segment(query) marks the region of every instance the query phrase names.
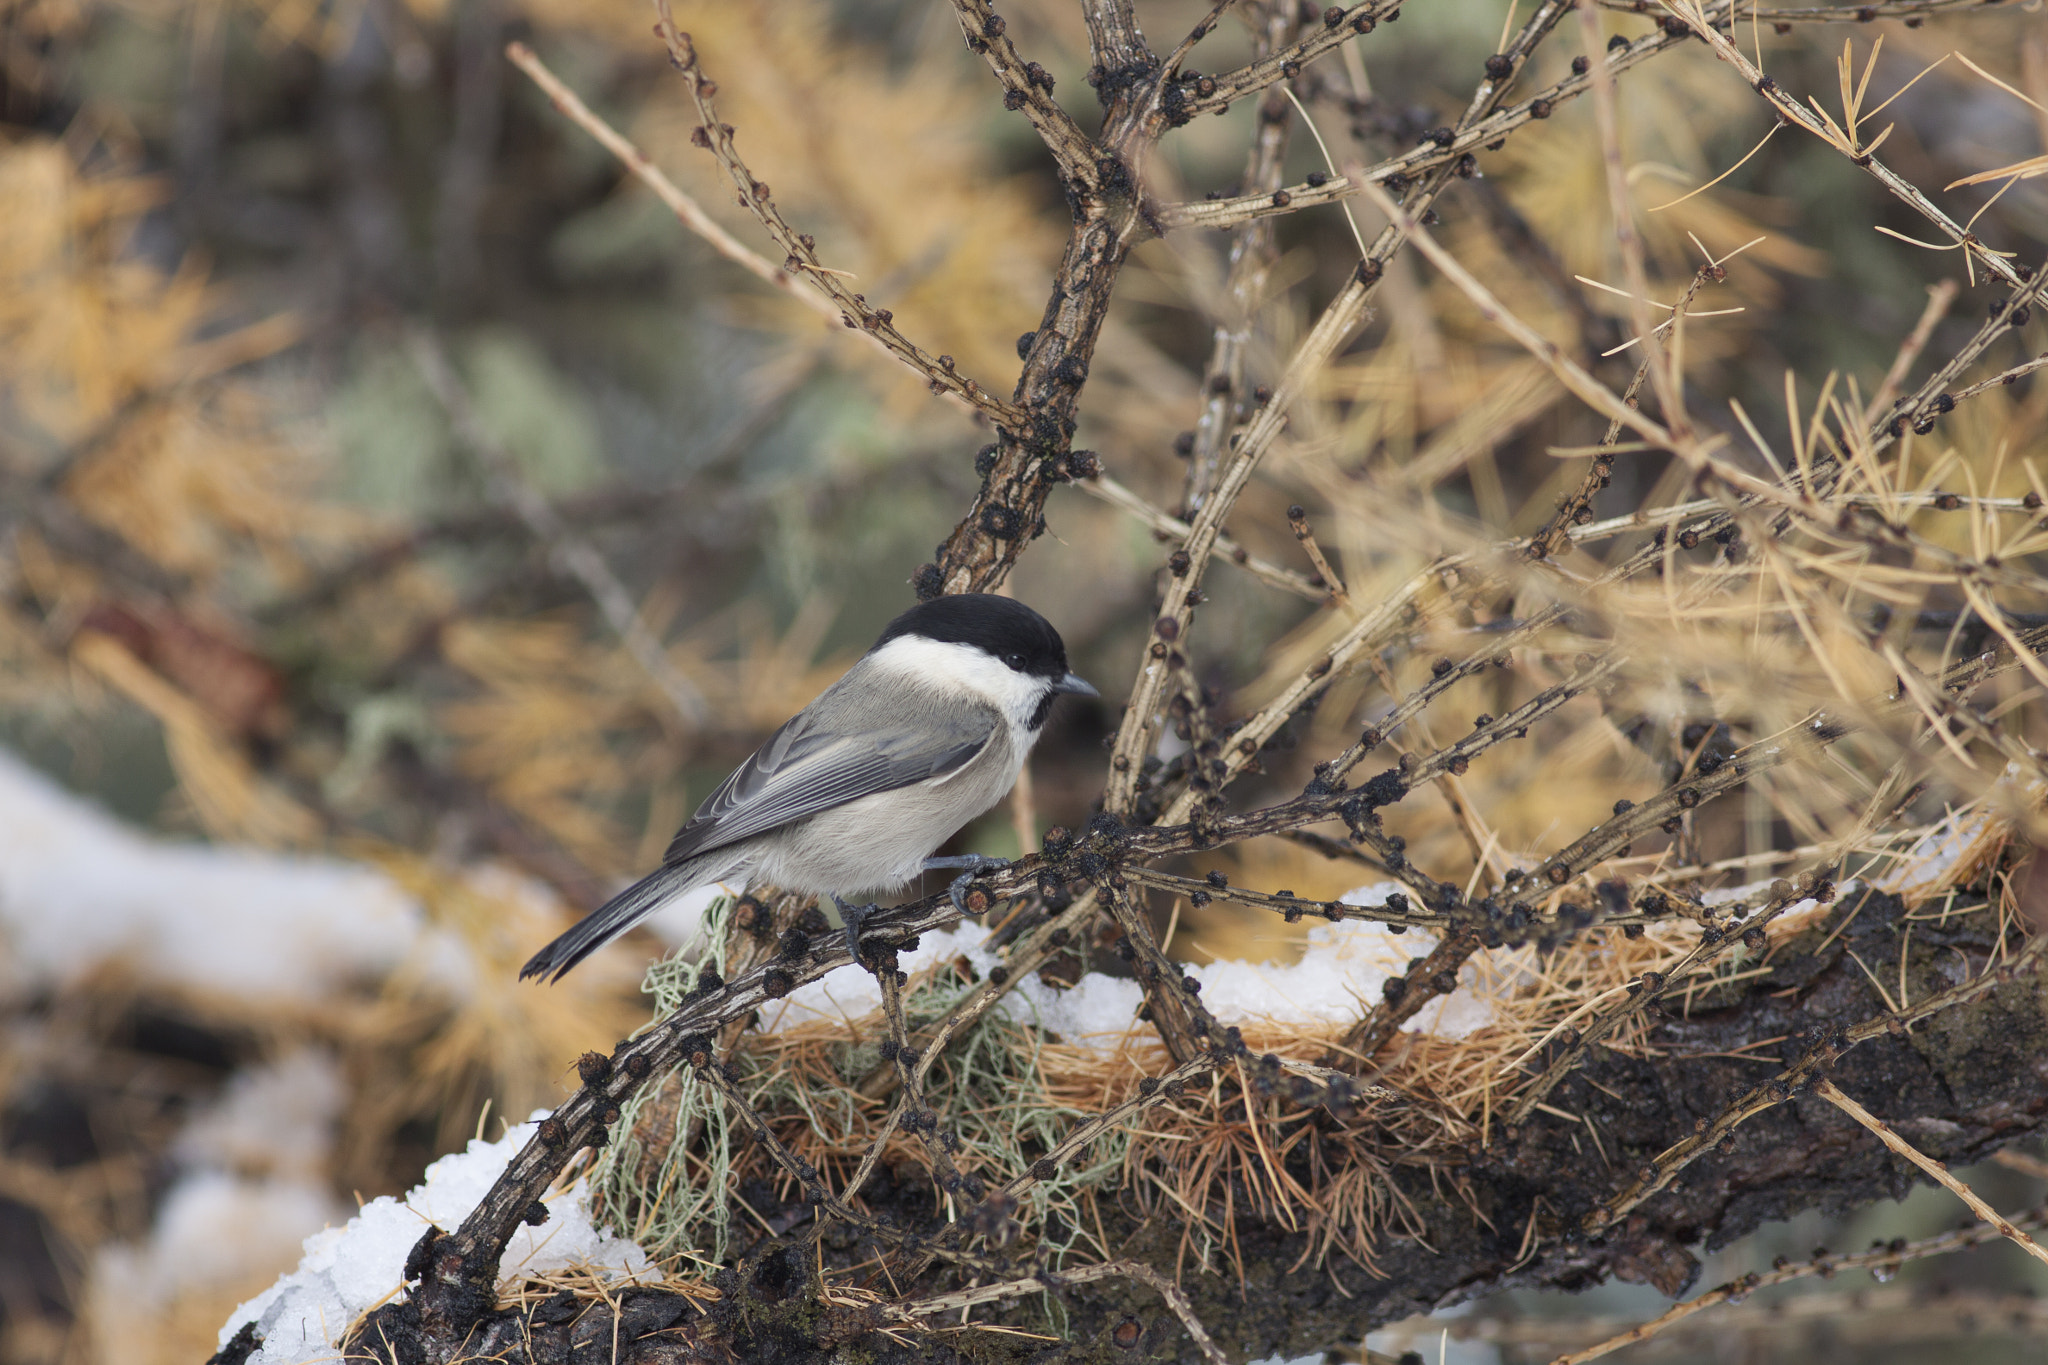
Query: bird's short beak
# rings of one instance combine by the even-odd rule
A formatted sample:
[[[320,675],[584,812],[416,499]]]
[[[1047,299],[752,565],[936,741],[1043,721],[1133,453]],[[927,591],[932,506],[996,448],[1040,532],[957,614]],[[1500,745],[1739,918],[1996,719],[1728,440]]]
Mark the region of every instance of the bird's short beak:
[[[1077,675],[1070,672],[1058,682],[1054,684],[1054,692],[1065,693],[1088,697],[1099,697],[1100,693],[1095,687]]]

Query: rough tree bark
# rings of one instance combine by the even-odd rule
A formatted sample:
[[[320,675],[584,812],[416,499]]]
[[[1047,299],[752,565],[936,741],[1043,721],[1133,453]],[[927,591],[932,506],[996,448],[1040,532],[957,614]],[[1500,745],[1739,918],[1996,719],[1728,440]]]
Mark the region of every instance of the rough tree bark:
[[[1851,1025],[1887,1017],[1888,1005],[1858,962],[1900,964],[1903,911],[1896,899],[1849,895],[1824,920],[1775,954],[1768,971],[1662,1018],[1649,1039],[1658,1056],[1630,1057],[1598,1049],[1551,1097],[1550,1108],[1579,1116],[1574,1123],[1547,1112],[1479,1151],[1455,1174],[1394,1165],[1392,1177],[1422,1235],[1383,1235],[1371,1270],[1346,1260],[1304,1261],[1306,1234],[1240,1218],[1235,1226],[1245,1277],[1186,1266],[1180,1280],[1198,1315],[1233,1359],[1321,1349],[1391,1321],[1513,1287],[1583,1289],[1612,1276],[1681,1294],[1697,1275],[1693,1247],[1717,1248],[1762,1225],[1812,1208],[1837,1215],[1880,1199],[1901,1197],[1921,1177],[1833,1106],[1799,1086],[1734,1129],[1732,1136],[1600,1237],[1583,1231],[1590,1215],[1640,1175],[1644,1163],[1696,1133],[1744,1095],[1807,1057],[1806,1082],[1824,1076],[1888,1120],[1924,1152],[1957,1165],[2039,1132],[2048,1113],[2048,975],[2038,954],[2005,971],[1984,914],[1952,916],[1949,926],[1919,920],[1904,947],[1907,999],[1919,1003],[1980,978],[1989,986],[1977,998],[1828,1055]],[[426,1292],[376,1311],[357,1332],[348,1358],[404,1364],[480,1358],[542,1363],[601,1358],[640,1363],[695,1360],[1048,1362],[1200,1359],[1176,1320],[1148,1289],[1111,1280],[1056,1290],[1069,1320],[1065,1342],[989,1333],[885,1334],[871,1310],[834,1307],[814,1298],[813,1257],[847,1266],[871,1254],[865,1237],[850,1228],[825,1234],[821,1248],[801,1237],[756,1244],[724,1279],[725,1299],[707,1312],[674,1295],[635,1291],[612,1307],[561,1296],[520,1312],[495,1312],[486,1293],[459,1300]],[[1179,1225],[1136,1220],[1105,1202],[1106,1233],[1124,1255],[1170,1271],[1178,1260]],[[868,1203],[905,1227],[934,1226],[927,1184],[877,1185]],[[1043,1306],[1027,1298],[988,1318],[1042,1331]],[[940,1265],[904,1294],[945,1287],[948,1270]],[[438,1255],[431,1235],[414,1261],[417,1275]]]

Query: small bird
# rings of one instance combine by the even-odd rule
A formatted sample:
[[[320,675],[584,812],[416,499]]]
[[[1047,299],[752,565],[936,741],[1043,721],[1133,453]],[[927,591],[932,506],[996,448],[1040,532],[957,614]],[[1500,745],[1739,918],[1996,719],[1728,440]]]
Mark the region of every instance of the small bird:
[[[841,894],[895,892],[925,871],[965,869],[948,888],[964,913],[964,888],[974,877],[1007,866],[1006,860],[975,855],[935,859],[933,850],[1008,793],[1060,695],[1099,696],[1095,688],[1069,670],[1063,639],[1041,615],[1015,600],[987,594],[961,594],[921,603],[898,616],[848,672],[783,726],[714,791],[672,840],[659,869],[615,896],[528,960],[519,977],[555,981],[593,952],[686,892],[715,883],[759,883],[832,898],[841,911],[849,944],[858,962],[860,923],[876,907],[848,905]]]

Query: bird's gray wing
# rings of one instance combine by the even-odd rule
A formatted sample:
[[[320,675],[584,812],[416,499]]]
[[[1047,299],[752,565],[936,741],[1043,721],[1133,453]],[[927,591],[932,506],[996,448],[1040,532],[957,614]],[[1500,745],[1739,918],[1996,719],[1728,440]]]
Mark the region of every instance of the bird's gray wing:
[[[663,858],[667,866],[866,796],[937,778],[958,770],[991,742],[1002,722],[992,707],[907,707],[880,728],[846,730],[829,694],[786,723],[706,800],[676,835]]]

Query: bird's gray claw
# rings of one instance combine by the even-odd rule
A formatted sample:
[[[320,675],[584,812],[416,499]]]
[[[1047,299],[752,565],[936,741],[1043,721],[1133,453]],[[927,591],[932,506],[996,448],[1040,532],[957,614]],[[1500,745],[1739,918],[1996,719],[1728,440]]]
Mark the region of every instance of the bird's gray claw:
[[[983,903],[977,906],[970,904],[968,888],[977,877],[1004,870],[1011,865],[1010,860],[994,857],[981,857],[977,862],[952,880],[948,887],[949,898],[956,909],[964,915],[979,915],[988,909],[992,901],[986,892],[975,893]]]
[[[855,965],[861,962],[860,933],[862,922],[879,907],[872,903],[859,906],[850,905],[834,897],[834,901],[840,912],[849,950]]]

